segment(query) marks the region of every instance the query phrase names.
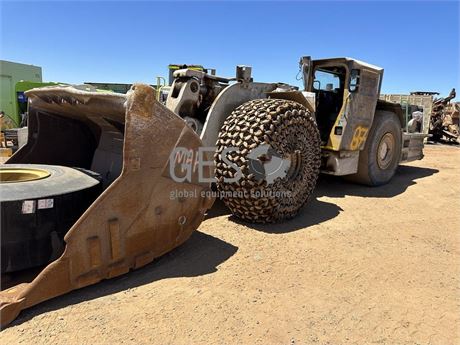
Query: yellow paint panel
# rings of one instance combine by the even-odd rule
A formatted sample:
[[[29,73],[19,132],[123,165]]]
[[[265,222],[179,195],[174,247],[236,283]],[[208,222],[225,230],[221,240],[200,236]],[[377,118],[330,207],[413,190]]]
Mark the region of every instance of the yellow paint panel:
[[[368,127],[358,126],[355,130],[354,132],[352,141],[350,145],[350,149],[353,150],[357,150],[361,148],[361,146],[365,141],[367,137],[368,131]]]
[[[342,133],[344,133],[346,128],[347,124],[345,113],[347,107],[350,94],[348,90],[344,90],[344,100],[345,100],[342,105],[341,109],[330,132],[329,139],[327,147],[335,151],[339,151],[343,135],[336,135],[334,134],[334,130],[336,126],[342,126]]]

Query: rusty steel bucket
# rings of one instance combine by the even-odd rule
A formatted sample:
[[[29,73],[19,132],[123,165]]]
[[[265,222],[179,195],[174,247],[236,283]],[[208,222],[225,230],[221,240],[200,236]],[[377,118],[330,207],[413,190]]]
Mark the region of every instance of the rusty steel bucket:
[[[102,177],[103,191],[67,232],[64,238],[65,247],[61,256],[50,263],[30,282],[17,285],[0,292],[1,325],[5,326],[14,320],[22,310],[59,295],[126,273],[130,270],[140,268],[186,241],[201,222],[207,209],[211,207],[214,200],[210,192],[210,182],[200,182],[195,170],[191,176],[191,180],[180,182],[170,176],[172,170],[180,174],[181,167],[171,167],[170,153],[177,147],[186,148],[195,158],[202,141],[182,119],[170,111],[156,100],[154,88],[136,83],[126,95],[111,93],[89,92],[66,86],[53,86],[28,91],[29,105],[29,130],[28,143],[9,159],[6,164],[46,164],[87,169],[98,172]],[[196,197],[173,198],[172,193],[178,189]],[[205,166],[203,175],[212,176],[211,166]]]

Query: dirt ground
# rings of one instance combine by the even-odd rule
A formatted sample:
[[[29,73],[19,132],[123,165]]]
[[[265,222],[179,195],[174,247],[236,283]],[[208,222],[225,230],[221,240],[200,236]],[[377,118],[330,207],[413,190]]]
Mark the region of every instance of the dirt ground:
[[[0,344],[28,343],[39,344],[108,344],[121,343],[146,344],[460,344],[460,147],[431,145],[426,147],[424,159],[400,167],[396,176],[390,184],[379,188],[371,188],[349,184],[337,178],[322,177],[314,197],[297,218],[287,223],[268,226],[248,226],[232,218],[221,204],[217,204],[190,240],[184,245],[142,269],[124,276],[73,292],[24,311],[12,325],[0,333]]]

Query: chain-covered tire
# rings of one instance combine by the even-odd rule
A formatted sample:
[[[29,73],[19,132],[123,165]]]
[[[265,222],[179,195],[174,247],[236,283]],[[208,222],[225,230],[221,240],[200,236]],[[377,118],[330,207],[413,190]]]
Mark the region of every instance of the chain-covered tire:
[[[302,105],[293,101],[277,99],[260,99],[247,102],[236,108],[224,123],[219,134],[215,156],[215,173],[218,190],[224,202],[234,215],[246,221],[261,223],[273,223],[294,217],[305,203],[315,187],[320,167],[320,136],[315,120],[309,111]]]

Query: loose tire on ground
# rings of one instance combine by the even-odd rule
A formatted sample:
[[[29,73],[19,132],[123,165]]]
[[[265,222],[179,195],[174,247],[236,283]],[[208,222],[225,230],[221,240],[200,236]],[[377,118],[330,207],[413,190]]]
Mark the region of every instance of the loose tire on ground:
[[[307,109],[297,102],[277,99],[260,99],[247,102],[235,109],[225,122],[219,134],[215,159],[217,186],[224,202],[234,215],[244,220],[257,223],[278,222],[295,216],[307,200],[315,187],[320,167],[320,137],[315,120]],[[290,168],[285,172],[284,177],[279,177],[269,183],[264,179],[256,178],[250,167],[251,161],[248,157],[253,150],[262,145],[268,145],[276,153],[279,160],[287,160]],[[231,152],[226,156],[231,162],[237,165],[242,173],[241,178],[235,182],[226,182],[225,178],[235,177],[236,170],[223,161],[223,150],[228,147],[235,147],[239,150]]]
[[[375,115],[373,124],[368,135],[364,149],[360,153],[357,173],[346,177],[350,181],[371,186],[377,186],[385,184],[391,180],[395,173],[399,163],[401,151],[401,124],[396,114],[388,111],[381,111],[377,110]]]
[[[1,230],[1,273],[9,273],[46,264],[60,256],[64,249],[64,236],[75,222],[99,195],[102,191],[102,184],[99,174],[89,171],[60,166],[31,164],[5,164],[0,167],[0,186],[2,190],[0,194]]]

